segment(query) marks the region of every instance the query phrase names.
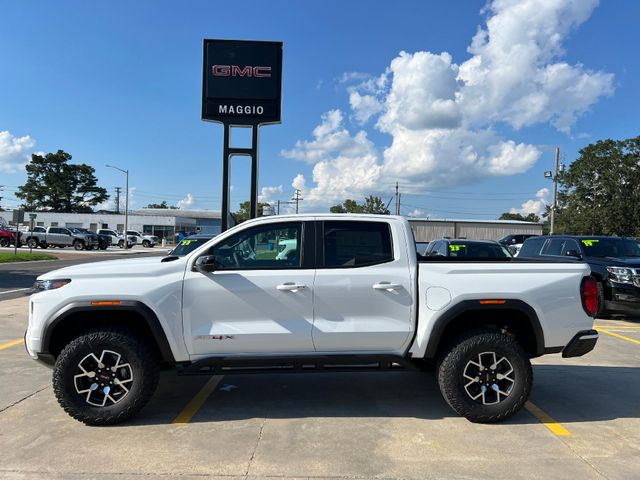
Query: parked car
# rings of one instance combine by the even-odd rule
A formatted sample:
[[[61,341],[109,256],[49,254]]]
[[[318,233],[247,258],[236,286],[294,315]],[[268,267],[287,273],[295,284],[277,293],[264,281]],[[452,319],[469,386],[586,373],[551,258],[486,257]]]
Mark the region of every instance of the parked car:
[[[97,248],[101,250],[106,250],[111,244],[111,236],[107,235],[99,234],[90,230],[83,228],[71,228],[72,233],[82,233],[90,235],[96,235],[98,238],[98,244]]]
[[[476,258],[502,258],[504,259],[511,258],[511,254],[502,245],[494,241],[457,239],[439,239],[431,242],[425,252],[425,256],[461,257]]]
[[[15,230],[12,230],[8,227],[0,226],[0,247],[8,247],[11,245],[15,245],[16,241],[16,234]],[[18,232],[18,247],[22,246],[20,232]]]
[[[104,235],[109,236],[112,245],[116,245],[121,248],[124,248],[124,236],[114,230],[108,229],[99,229],[97,233],[100,235]],[[135,243],[135,237],[129,235],[128,240],[128,248],[131,248]]]
[[[177,246],[168,254],[171,256],[183,256],[191,252],[210,240],[216,236],[215,234],[195,234],[186,238],[179,242]]]
[[[134,243],[139,244],[146,248],[151,248],[155,246],[158,242],[158,237],[153,235],[147,235],[142,233],[138,231],[128,230],[127,234],[135,239]]]
[[[25,232],[22,236],[26,243],[31,248],[39,247],[44,249],[50,246],[63,248],[68,246],[72,246],[77,250],[81,250],[86,249],[90,250],[97,247],[99,243],[97,234],[91,234],[79,232],[74,232],[68,228],[64,227],[49,227],[45,229],[42,227],[34,227],[32,231]]]
[[[597,236],[555,236],[543,236],[527,239],[523,245],[518,258],[535,258],[549,260],[570,258],[576,261],[585,262],[590,266],[592,274],[598,281],[598,292],[601,308],[598,314],[600,318],[606,318],[614,314],[623,314],[637,317],[640,316],[640,246],[635,239],[619,237]]]
[[[528,238],[538,236],[531,234],[511,234],[513,235],[508,235],[498,240],[499,243],[509,250],[512,256],[517,256],[519,251],[521,248],[524,241]]]
[[[64,410],[75,419],[91,425],[115,424],[132,417],[148,402],[156,388],[161,367],[174,364],[181,374],[216,374],[358,370],[406,371],[438,358],[437,377],[441,393],[454,411],[474,422],[497,422],[512,416],[526,403],[533,383],[530,358],[561,351],[564,357],[582,356],[594,348],[599,333],[591,328],[598,305],[595,283],[585,263],[498,261],[494,258],[430,257],[418,262],[411,226],[405,218],[386,215],[347,215],[317,214],[267,217],[246,221],[181,257],[149,257],[71,266],[39,276],[29,302],[29,323],[24,342],[31,357],[53,366],[53,391]],[[264,239],[285,238],[295,240],[300,255],[277,259],[277,249],[255,253]]]

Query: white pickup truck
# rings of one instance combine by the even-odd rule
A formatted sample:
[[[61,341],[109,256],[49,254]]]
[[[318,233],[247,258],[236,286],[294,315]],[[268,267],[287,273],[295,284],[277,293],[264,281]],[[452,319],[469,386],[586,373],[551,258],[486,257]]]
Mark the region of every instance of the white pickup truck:
[[[26,347],[32,357],[53,366],[53,388],[61,406],[74,418],[92,425],[118,423],[136,414],[154,393],[162,366],[176,366],[182,374],[270,372],[319,372],[347,370],[406,370],[434,363],[439,385],[446,402],[458,413],[475,422],[498,422],[517,412],[527,400],[532,384],[531,358],[554,352],[570,358],[592,351],[599,335],[591,328],[598,305],[597,287],[586,264],[528,261],[417,256],[411,227],[404,218],[391,216],[322,214],[269,217],[248,221],[221,234],[186,255],[109,261],[63,268],[39,277],[30,300]],[[285,257],[277,254],[282,240],[295,241],[297,248],[290,249]]]

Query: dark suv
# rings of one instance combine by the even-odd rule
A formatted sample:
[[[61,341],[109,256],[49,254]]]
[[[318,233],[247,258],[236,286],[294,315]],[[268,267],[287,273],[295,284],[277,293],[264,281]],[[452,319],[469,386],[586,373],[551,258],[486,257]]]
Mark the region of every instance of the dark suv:
[[[497,242],[485,240],[445,239],[431,241],[423,254],[426,257],[436,256],[451,257],[486,258],[511,258],[511,256],[505,248]]]
[[[544,258],[545,260],[573,258],[577,261],[584,261],[590,265],[593,275],[598,281],[598,291],[600,299],[601,310],[599,314],[599,318],[606,318],[612,314],[624,314],[632,316],[640,316],[640,243],[634,239],[618,237],[596,236],[542,236],[526,239],[517,258]]]

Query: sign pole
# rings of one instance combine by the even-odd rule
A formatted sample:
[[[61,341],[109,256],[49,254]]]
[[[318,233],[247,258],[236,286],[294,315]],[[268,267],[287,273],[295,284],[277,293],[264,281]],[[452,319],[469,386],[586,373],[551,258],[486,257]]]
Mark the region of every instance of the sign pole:
[[[230,136],[230,125],[224,122],[224,148],[223,157],[222,190],[221,223],[221,231],[224,232],[229,228],[230,202],[229,194],[230,194]]]
[[[252,149],[251,156],[252,160],[251,169],[251,188],[250,211],[250,218],[258,218],[258,144],[258,137],[259,125],[254,125],[252,128]]]

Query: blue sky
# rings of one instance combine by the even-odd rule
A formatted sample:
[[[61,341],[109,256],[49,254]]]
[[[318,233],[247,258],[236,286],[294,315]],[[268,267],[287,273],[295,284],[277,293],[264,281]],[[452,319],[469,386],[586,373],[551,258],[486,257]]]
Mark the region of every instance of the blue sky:
[[[638,58],[640,3],[632,0],[610,2],[544,0],[544,9],[534,0],[518,2],[499,0],[487,4],[479,1],[415,2],[153,1],[119,2],[50,1],[0,2],[0,133],[0,185],[5,185],[3,206],[16,206],[15,188],[26,180],[21,165],[31,152],[63,150],[95,168],[99,183],[113,193],[115,186],[124,186],[122,175],[105,167],[108,162],[129,169],[133,208],[164,200],[188,208],[220,209],[222,127],[200,121],[202,38],[280,40],[284,42],[283,123],[261,128],[260,185],[269,201],[290,199],[294,184],[305,192],[301,211],[322,211],[345,198],[360,199],[369,192],[390,200],[397,180],[403,193],[402,213],[435,218],[493,218],[513,208],[523,212],[538,211],[550,197],[539,189],[552,187],[542,173],[552,168],[552,147],[559,144],[565,164],[574,160],[580,147],[601,138],[625,138],[638,135],[637,113],[640,109],[640,71]],[[240,159],[234,163],[232,206],[248,198],[248,162]]]

